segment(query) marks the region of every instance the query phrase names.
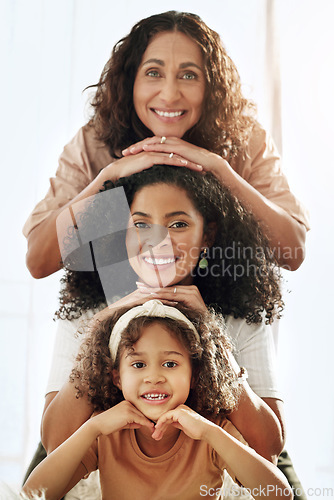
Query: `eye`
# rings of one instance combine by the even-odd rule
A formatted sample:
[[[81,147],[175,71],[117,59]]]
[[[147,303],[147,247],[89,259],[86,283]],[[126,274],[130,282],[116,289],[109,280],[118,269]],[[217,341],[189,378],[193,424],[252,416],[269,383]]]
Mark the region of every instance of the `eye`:
[[[186,72],[188,73],[183,74],[182,79],[188,80],[192,80],[197,79],[197,75],[196,74],[191,72]]]
[[[170,224],[169,228],[174,228],[176,229],[188,227],[188,224],[185,222],[181,221],[177,221],[175,222],[171,224]]]
[[[156,70],[150,70],[145,74],[150,77],[156,78],[160,76],[160,73]]]
[[[178,366],[176,362],[172,361],[167,361],[162,365],[168,368],[173,368],[177,366]]]
[[[134,362],[136,363],[132,363],[132,364],[131,367],[132,365],[135,369],[139,369],[142,368],[146,366],[145,363],[141,362]]]
[[[150,227],[146,222],[135,222],[134,225],[136,228],[141,229],[146,229]]]

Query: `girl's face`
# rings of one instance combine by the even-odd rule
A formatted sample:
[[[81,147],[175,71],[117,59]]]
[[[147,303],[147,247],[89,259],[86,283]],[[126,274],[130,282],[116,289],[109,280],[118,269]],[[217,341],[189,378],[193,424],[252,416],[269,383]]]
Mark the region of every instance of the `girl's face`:
[[[124,399],[130,402],[149,419],[156,421],[164,413],[186,402],[191,387],[192,369],[190,357],[184,346],[180,343],[170,330],[159,322],[155,322],[143,328],[139,340],[133,345],[133,349],[124,349],[120,358],[119,370],[114,370],[113,375],[114,384],[123,392]]]
[[[204,221],[202,216],[196,209],[185,191],[175,186],[161,183],[144,187],[136,193],[131,206],[131,215],[126,239],[126,243],[130,265],[141,280],[149,286],[154,287],[170,286],[176,284],[188,285],[192,283],[192,272],[197,265],[201,251],[207,244],[206,237],[204,233]]]
[[[133,96],[134,106],[137,114],[142,123],[157,136],[172,136],[182,138],[186,132],[199,121],[202,112],[205,90],[205,82],[203,58],[199,46],[190,38],[184,34],[177,32],[164,32],[157,35],[152,39],[143,55],[134,83]]]

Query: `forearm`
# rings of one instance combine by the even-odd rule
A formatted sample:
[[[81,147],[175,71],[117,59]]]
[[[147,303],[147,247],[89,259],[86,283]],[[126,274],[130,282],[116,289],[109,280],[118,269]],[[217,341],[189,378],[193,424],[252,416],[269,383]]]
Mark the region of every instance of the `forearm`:
[[[224,461],[234,474],[237,479],[245,488],[249,488],[252,494],[255,498],[261,496],[261,492],[265,491],[266,498],[270,499],[283,498],[293,498],[292,492],[286,479],[276,466],[256,453],[253,449],[243,444],[218,426],[212,424],[208,428],[204,439],[217,453]]]
[[[257,453],[275,464],[284,446],[285,435],[283,417],[278,418],[274,411],[259,397],[252,391],[247,383],[242,384],[242,392],[237,409],[229,415],[229,419],[243,436],[247,442]]]
[[[278,262],[281,266],[291,270],[296,270],[304,260],[305,254],[306,228],[283,209],[265,197],[232,169],[226,162],[222,161],[217,175],[221,178],[223,183],[229,187],[234,195],[251,210],[257,219],[262,223],[265,230],[269,230],[268,236],[270,241],[271,247],[274,251]]]
[[[79,467],[82,459],[97,437],[98,432],[91,420],[82,426],[68,439],[37,466],[30,475],[23,488],[24,493],[29,494],[29,491],[46,489],[46,500],[56,500],[62,497],[70,487],[74,486],[84,475],[85,471],[84,467]]]
[[[85,397],[77,398],[74,384],[67,382],[51,401],[52,393],[46,397],[46,403],[42,419],[41,428],[41,436],[43,445],[48,453],[52,452],[56,448],[77,430],[83,423],[89,419],[93,412],[93,410],[88,401]]]
[[[62,267],[61,260],[61,255],[59,246],[56,222],[57,218],[63,211],[67,209],[73,204],[83,199],[96,194],[102,186],[104,181],[108,179],[111,169],[103,169],[100,173],[93,181],[74,198],[57,210],[50,213],[47,218],[35,227],[30,233],[27,238],[28,246],[26,257],[26,264],[28,269],[33,277],[39,279],[50,275],[58,270]]]

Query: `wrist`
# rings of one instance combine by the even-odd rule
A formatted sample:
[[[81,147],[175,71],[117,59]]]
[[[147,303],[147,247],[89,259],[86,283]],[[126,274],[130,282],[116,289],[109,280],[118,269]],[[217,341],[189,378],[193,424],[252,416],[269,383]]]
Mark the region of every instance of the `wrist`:
[[[84,428],[85,432],[92,442],[98,438],[102,433],[98,424],[98,418],[97,420],[98,415],[91,417],[89,420],[84,423],[82,427]]]

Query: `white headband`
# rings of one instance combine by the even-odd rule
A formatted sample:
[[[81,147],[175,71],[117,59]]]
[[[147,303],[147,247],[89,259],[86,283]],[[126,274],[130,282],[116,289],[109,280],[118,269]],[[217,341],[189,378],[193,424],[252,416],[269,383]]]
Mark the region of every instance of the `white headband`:
[[[110,336],[109,345],[112,361],[115,362],[122,332],[126,329],[130,321],[135,318],[143,316],[165,318],[169,318],[174,320],[181,321],[186,324],[186,326],[192,330],[198,342],[200,342],[200,337],[194,326],[187,317],[176,308],[164,305],[160,300],[149,300],[142,305],[134,307],[121,316],[115,324]]]

